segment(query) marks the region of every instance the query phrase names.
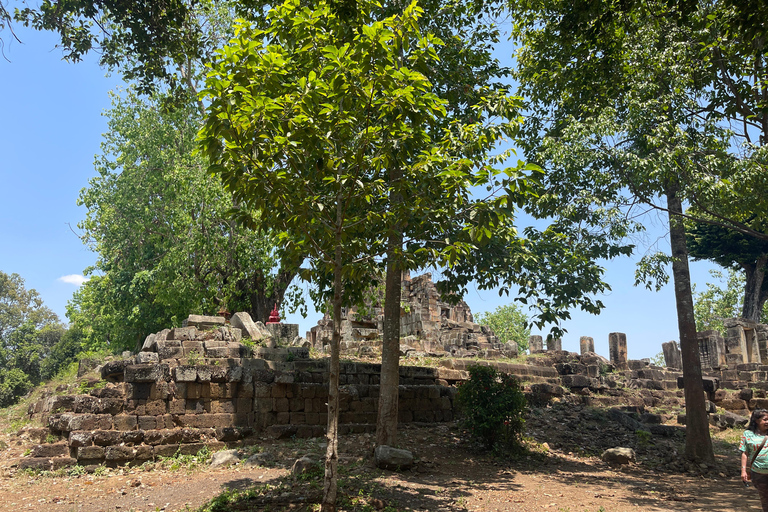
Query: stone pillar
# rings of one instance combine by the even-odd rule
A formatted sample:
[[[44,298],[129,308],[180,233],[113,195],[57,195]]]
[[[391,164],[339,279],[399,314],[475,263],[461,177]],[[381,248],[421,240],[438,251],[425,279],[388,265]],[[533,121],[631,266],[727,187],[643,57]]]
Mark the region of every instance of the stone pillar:
[[[531,354],[543,352],[543,341],[542,336],[538,335],[531,335],[529,338],[529,348]]]
[[[586,352],[590,352],[594,353],[594,341],[592,337],[582,336],[580,339],[580,352],[583,356]]]
[[[561,351],[562,349],[562,342],[561,338],[548,338],[547,343],[547,351]]]
[[[682,364],[681,353],[678,346],[676,341],[671,341],[662,344],[662,350],[664,355],[666,367],[676,369],[682,369]]]
[[[609,349],[610,361],[618,368],[625,368],[627,361],[627,342],[625,333],[609,333]]]

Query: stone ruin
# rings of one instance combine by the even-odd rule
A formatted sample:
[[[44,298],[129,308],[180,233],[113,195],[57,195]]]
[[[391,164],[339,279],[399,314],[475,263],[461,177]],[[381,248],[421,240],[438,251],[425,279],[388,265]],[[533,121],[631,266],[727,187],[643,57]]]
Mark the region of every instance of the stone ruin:
[[[752,363],[760,365],[764,361],[768,362],[768,325],[760,324],[741,318],[734,318],[724,320],[726,331],[725,339],[718,331],[712,330],[697,332],[697,339],[700,361],[702,369],[714,371],[722,369],[734,368],[740,365]],[[682,368],[682,361],[679,348],[675,340],[662,344],[666,366],[673,368]]]
[[[328,360],[309,358],[309,344],[297,335],[298,325],[254,323],[246,313],[236,313],[228,325],[223,317],[190,316],[181,327],[148,335],[139,354],[104,364],[97,370],[101,378],[88,381],[88,394],[50,394],[29,405],[28,417],[43,426],[24,428],[25,437],[42,442],[52,436],[59,441],[36,445],[16,465],[20,468],[54,469],[77,463],[85,466],[137,464],[156,458],[258,443],[265,436],[275,438],[324,436],[327,423]],[[400,366],[399,421],[425,424],[450,421],[458,416],[454,401],[457,385],[469,378],[467,369],[474,364],[489,365],[520,378],[530,404],[545,404],[550,401],[616,408],[617,416],[633,431],[639,427],[656,435],[676,435],[682,427],[659,424],[666,418],[643,412],[649,407],[683,410],[682,374],[677,368],[653,366],[648,360],[627,360],[627,339],[624,333],[609,334],[610,360],[594,353],[594,340],[588,336],[580,339],[581,354],[560,350],[561,340],[551,340],[544,348],[541,338],[529,340],[536,353],[520,364],[491,359],[499,355],[494,334],[472,323],[470,310],[461,304],[453,311],[435,298],[428,275],[408,283],[411,310],[405,333],[421,332],[429,341],[428,347],[441,355],[437,367]],[[722,427],[744,424],[751,410],[768,407],[768,365],[747,361],[733,366],[708,369],[704,380],[710,423]],[[378,406],[380,363],[343,362],[341,366],[340,433],[374,432]],[[736,341],[722,342],[728,353],[708,334],[702,338],[722,353],[735,354]],[[346,336],[359,336],[353,330],[361,328],[352,310],[346,320]],[[315,344],[321,344],[324,329],[315,329]],[[371,343],[367,339],[346,341],[350,351],[355,343]],[[765,330],[750,326],[759,342]],[[454,356],[483,354],[486,360]],[[759,356],[754,347],[740,353]],[[732,322],[732,329],[745,326]],[[684,413],[677,422],[685,423]]]
[[[518,357],[518,348],[515,343],[499,339],[489,327],[474,323],[470,307],[463,301],[453,304],[443,301],[429,273],[412,278],[404,272],[402,282],[402,299],[400,333],[402,354],[455,357]],[[355,353],[359,355],[373,355],[380,348],[383,329],[383,297],[380,293],[377,302],[369,301],[365,308],[352,307],[343,309],[341,323],[341,353]],[[333,331],[333,320],[327,313],[306,335],[309,345],[322,351],[330,342]]]

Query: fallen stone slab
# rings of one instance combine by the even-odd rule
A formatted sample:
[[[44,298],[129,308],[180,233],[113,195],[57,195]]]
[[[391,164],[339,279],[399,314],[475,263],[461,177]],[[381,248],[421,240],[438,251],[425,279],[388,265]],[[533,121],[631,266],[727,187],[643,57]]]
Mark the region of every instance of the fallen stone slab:
[[[378,468],[396,471],[409,469],[413,467],[414,461],[413,455],[410,451],[391,447],[386,445],[380,445],[375,448],[374,455],[374,463]]]
[[[225,318],[220,316],[195,315],[191,314],[182,323],[182,327],[187,327],[192,326],[201,329],[208,329],[225,325]]]

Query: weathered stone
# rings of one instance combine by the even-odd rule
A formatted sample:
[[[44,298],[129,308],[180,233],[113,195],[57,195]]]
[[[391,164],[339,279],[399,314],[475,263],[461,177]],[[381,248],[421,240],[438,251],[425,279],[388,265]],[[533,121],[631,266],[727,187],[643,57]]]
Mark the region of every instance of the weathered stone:
[[[126,382],[154,382],[165,379],[166,373],[169,369],[168,367],[160,364],[144,364],[142,365],[130,365],[125,368],[125,378]]]
[[[197,379],[197,366],[189,365],[181,365],[183,366],[176,366],[173,370],[174,379],[178,382],[195,382]]]
[[[239,312],[232,315],[230,319],[230,324],[235,328],[241,329],[242,334],[250,338],[254,341],[258,342],[270,337],[271,336],[268,330],[261,325],[261,326],[254,322],[251,317],[247,312]]]
[[[104,364],[101,369],[101,378],[109,382],[122,382],[124,379],[124,374],[125,368],[134,363],[129,360],[121,360],[119,361],[111,361]]]
[[[177,444],[181,442],[182,436],[182,431],[175,429],[167,430],[148,430],[144,432],[144,442],[149,445],[172,444]]]
[[[155,352],[157,347],[157,340],[156,342],[157,334],[149,334],[145,339],[144,343],[142,347],[141,352]]]
[[[187,319],[183,320],[182,327],[188,327],[192,326],[202,330],[213,328],[225,325],[225,317],[218,316],[194,315],[190,314]]]
[[[625,465],[635,461],[636,457],[634,450],[630,448],[618,447],[620,448],[612,448],[604,451],[600,458],[606,463],[613,464]]]
[[[245,466],[263,466],[268,465],[274,462],[274,457],[271,453],[267,452],[262,452],[250,456],[244,463]]]
[[[594,338],[586,336],[580,336],[580,354],[583,355],[587,353],[594,353]]]
[[[413,466],[414,460],[413,454],[407,450],[399,449],[384,445],[380,445],[375,448],[374,455],[374,463],[378,468],[398,471],[409,469]]]
[[[92,445],[92,433],[84,431],[79,431],[75,432],[70,432],[68,440],[70,448],[76,448],[88,446]]]
[[[135,357],[136,364],[142,364],[159,363],[159,355],[155,352],[139,352]]]
[[[105,448],[101,446],[86,446],[77,448],[77,459],[80,460],[84,459],[87,460],[92,460],[103,459],[105,456]]]
[[[308,455],[306,455],[296,460],[292,466],[291,473],[294,477],[298,476],[310,471],[318,465],[318,461]]]
[[[170,331],[168,335],[167,340],[175,340],[180,341],[189,340],[193,340],[197,337],[198,330],[195,326],[175,328]]]
[[[239,463],[240,461],[237,450],[225,450],[214,453],[211,460],[211,466],[214,467],[220,466],[224,467],[235,464]]]
[[[168,340],[166,341],[159,341],[157,344],[157,352],[160,360],[164,360],[182,358],[184,357],[184,350],[180,341],[172,340]]]
[[[122,462],[132,461],[135,457],[135,449],[131,447],[127,446],[119,445],[114,446],[110,446],[106,447],[105,452],[105,458],[107,461]]]
[[[543,352],[544,348],[543,338],[539,335],[530,335],[529,338],[529,349],[531,354]]]
[[[43,444],[34,446],[31,451],[31,457],[55,457],[69,455],[69,446],[65,441],[52,444]]]
[[[92,440],[95,445],[102,446],[108,446],[118,444],[120,443],[120,432],[115,430],[97,430],[93,432]]]
[[[620,368],[625,366],[627,362],[627,341],[625,333],[613,332],[615,333],[609,333],[609,354],[611,363]]]
[[[670,341],[662,344],[662,349],[665,360],[665,365],[670,368],[678,369],[682,369],[682,358],[681,353],[676,341]]]

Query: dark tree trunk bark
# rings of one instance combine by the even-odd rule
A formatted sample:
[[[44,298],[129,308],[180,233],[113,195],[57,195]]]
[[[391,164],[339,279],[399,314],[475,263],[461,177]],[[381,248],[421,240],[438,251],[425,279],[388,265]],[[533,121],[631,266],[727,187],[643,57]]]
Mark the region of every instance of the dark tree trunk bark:
[[[676,184],[667,186],[667,199],[669,214],[671,253],[673,257],[673,274],[682,360],[686,414],[686,439],[685,448],[686,458],[693,461],[714,462],[714,456],[705,404],[705,397],[699,353],[696,337],[696,328],[688,262],[688,255],[682,215],[683,211]]]
[[[742,317],[749,320],[759,323],[761,316],[763,305],[766,299],[766,291],[764,287],[766,263],[768,263],[768,254],[762,254],[757,260],[754,265],[742,265],[745,270],[746,278],[744,298],[742,312]]]
[[[271,312],[277,303],[279,309],[282,305],[286,290],[295,276],[297,271],[290,271],[282,270],[275,278],[272,289],[268,289],[265,278],[262,275],[255,279],[253,289],[248,292],[250,307],[249,313],[254,321],[260,321],[266,323]],[[282,316],[284,316],[284,311],[280,310]]]

